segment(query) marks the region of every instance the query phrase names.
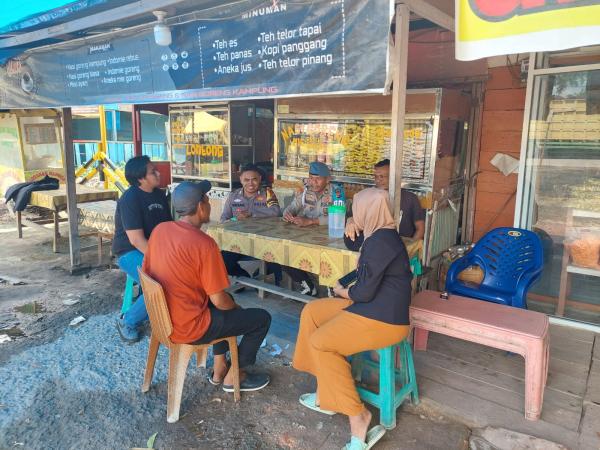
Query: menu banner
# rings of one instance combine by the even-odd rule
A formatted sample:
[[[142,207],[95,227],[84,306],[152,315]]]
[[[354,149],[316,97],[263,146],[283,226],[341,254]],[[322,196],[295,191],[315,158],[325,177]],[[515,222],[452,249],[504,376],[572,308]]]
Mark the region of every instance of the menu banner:
[[[219,100],[349,92],[383,92],[387,69],[388,37],[393,10],[393,0],[318,0],[298,2],[278,0],[265,1],[247,0],[202,11],[169,25],[172,41],[167,47],[156,44],[152,26],[142,30],[126,31],[109,37],[78,41],[60,46],[28,51],[0,66],[0,108],[60,107],[112,103],[144,103]]]

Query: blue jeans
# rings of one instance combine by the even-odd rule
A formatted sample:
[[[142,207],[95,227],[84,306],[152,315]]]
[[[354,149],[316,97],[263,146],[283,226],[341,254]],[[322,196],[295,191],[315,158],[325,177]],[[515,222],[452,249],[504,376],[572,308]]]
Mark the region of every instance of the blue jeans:
[[[136,281],[135,282],[139,284],[139,279],[138,268],[141,267],[144,255],[140,251],[136,249],[123,254],[118,257],[118,264],[121,270]],[[124,320],[126,324],[132,327],[136,327],[138,326],[149,318],[146,309],[143,295],[140,295],[130,308],[124,315]]]

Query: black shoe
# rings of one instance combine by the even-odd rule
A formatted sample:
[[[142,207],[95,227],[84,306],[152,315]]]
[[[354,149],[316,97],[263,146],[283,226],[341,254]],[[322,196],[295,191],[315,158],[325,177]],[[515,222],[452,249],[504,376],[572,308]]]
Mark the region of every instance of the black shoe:
[[[122,341],[123,341],[129,344],[133,344],[141,340],[141,335],[137,329],[126,324],[123,317],[119,317],[116,321],[116,327]]]
[[[252,374],[248,373],[245,378],[240,384],[240,390],[245,392],[250,391],[257,391],[267,386],[270,382],[270,378],[268,374],[264,374],[258,373]],[[233,385],[227,385],[223,384],[222,389],[226,392],[234,392],[234,388]]]

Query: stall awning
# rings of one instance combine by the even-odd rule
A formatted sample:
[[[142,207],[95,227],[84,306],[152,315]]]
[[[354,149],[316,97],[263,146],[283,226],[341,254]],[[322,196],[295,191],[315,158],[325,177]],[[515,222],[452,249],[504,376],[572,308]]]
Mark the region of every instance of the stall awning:
[[[84,39],[74,39],[49,27],[14,36],[0,35],[0,59],[4,50],[12,52],[4,64],[0,61],[0,108],[56,107],[116,103],[145,103],[203,101],[324,94],[383,93],[388,73],[388,46],[391,20],[394,12],[394,0],[313,0],[301,2],[242,0],[226,2],[215,0],[148,0],[132,2],[122,2],[121,6],[95,13],[96,17],[105,17],[105,22],[80,31],[85,34]],[[54,10],[57,20],[64,20],[71,14],[81,14],[73,7],[74,3],[60,5]],[[17,23],[40,22],[41,13],[13,19],[6,27],[18,28]],[[52,37],[66,40],[64,44],[42,47],[31,39]],[[64,29],[83,27],[95,17],[86,15],[83,19],[74,19],[64,23]],[[174,8],[165,8],[165,19],[153,17],[151,8],[169,4]],[[90,8],[104,8],[120,3],[115,1],[93,4],[80,0]],[[31,47],[17,50],[9,43],[19,43]]]
[[[491,56],[544,51],[552,51],[600,44],[600,0],[539,0],[535,1],[525,0],[456,0],[456,58],[460,60],[472,60]]]

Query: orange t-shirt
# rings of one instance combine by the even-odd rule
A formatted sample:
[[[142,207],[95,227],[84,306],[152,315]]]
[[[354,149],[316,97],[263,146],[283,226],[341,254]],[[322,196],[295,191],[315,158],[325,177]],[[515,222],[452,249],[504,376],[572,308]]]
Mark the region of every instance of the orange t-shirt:
[[[143,261],[143,270],[163,286],[173,326],[173,331],[170,337],[174,343],[190,343],[202,337],[209,327],[211,319],[208,308],[209,296],[225,289],[230,286],[227,272],[219,249],[215,241],[204,232],[184,222],[162,222],[152,232]]]

